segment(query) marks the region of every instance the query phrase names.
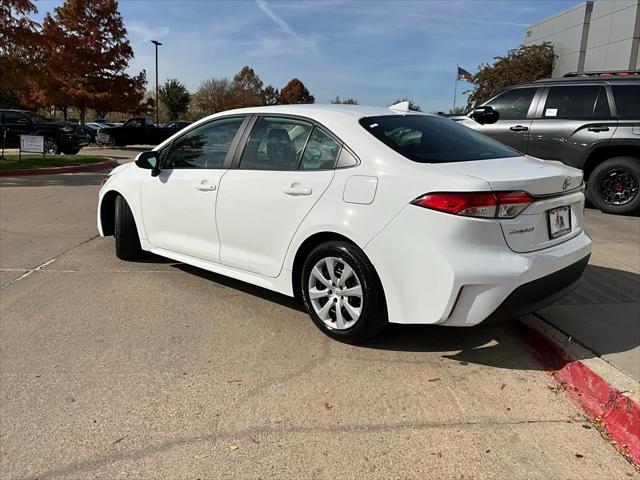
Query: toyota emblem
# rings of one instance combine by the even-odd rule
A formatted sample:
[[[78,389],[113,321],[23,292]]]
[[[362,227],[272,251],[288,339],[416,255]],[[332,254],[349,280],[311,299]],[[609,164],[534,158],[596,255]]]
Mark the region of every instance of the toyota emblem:
[[[562,185],[562,189],[565,190],[570,186],[572,180],[571,177],[567,176],[564,180]]]

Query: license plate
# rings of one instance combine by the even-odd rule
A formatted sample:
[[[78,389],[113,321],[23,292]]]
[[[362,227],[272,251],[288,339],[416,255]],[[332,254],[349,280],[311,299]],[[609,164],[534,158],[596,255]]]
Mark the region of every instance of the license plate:
[[[109,139],[109,135],[102,133],[98,133],[97,138],[98,141],[102,143],[107,143]]]
[[[571,206],[564,206],[557,208],[548,211],[549,236],[552,239],[558,238],[571,232]]]

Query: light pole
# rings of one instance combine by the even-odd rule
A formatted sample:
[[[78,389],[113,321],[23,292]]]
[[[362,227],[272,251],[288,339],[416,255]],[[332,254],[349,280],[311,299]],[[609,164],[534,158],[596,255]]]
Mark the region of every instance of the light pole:
[[[158,88],[158,46],[163,44],[156,40],[150,40],[155,46],[155,58],[156,76],[155,80],[156,88],[155,110],[156,116],[155,123],[158,124],[159,122],[159,117]]]

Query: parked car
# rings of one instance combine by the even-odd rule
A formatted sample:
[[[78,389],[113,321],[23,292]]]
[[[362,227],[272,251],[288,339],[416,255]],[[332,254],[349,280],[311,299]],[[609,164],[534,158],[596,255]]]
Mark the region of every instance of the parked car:
[[[4,140],[4,148],[20,148],[20,135],[40,135],[44,136],[45,153],[53,154],[54,153],[77,154],[81,148],[89,144],[89,137],[78,125],[52,120],[36,113],[22,110],[15,110],[1,109],[0,114],[0,143]]]
[[[148,117],[135,117],[124,122],[121,126],[101,128],[97,135],[96,140],[98,144],[109,146],[125,146],[134,144],[145,145],[157,145],[183,128],[178,126],[166,127],[161,127],[154,125],[153,121]]]
[[[100,235],[115,235],[116,256],[129,261],[147,251],[302,299],[314,323],[328,336],[355,343],[376,334],[388,323],[473,326],[489,318],[507,318],[528,313],[562,297],[576,285],[589,258],[592,243],[583,230],[584,197],[581,170],[529,157],[446,118],[409,111],[407,102],[389,108],[331,105],[296,105],[248,108],[220,113],[197,122],[131,162],[114,169],[100,190],[97,220]]]
[[[549,79],[509,88],[483,104],[481,108],[464,117],[456,118],[462,123],[528,155],[544,159],[561,161],[566,164],[584,170],[589,198],[596,207],[606,213],[632,214],[640,211],[640,74],[621,75],[619,71],[617,75],[596,73],[574,75],[557,79]],[[498,114],[497,121],[491,122],[491,112],[484,107],[489,107]]]
[[[166,128],[174,128],[181,129],[185,128],[191,124],[193,122],[183,121],[171,121],[165,123],[161,125],[161,127]]]

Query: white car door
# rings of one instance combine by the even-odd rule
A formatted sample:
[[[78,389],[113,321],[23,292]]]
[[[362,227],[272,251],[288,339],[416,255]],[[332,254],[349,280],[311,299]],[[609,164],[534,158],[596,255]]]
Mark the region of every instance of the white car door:
[[[221,182],[216,213],[221,243],[221,263],[274,278],[279,275],[288,247],[299,225],[328,187],[333,177],[335,164],[341,145],[324,131],[308,122],[294,118],[274,116],[262,116],[257,119],[248,138],[237,167],[229,170]]]
[[[143,180],[141,188],[141,201],[144,225],[148,239],[154,248],[162,249],[187,255],[208,261],[219,262],[220,244],[215,219],[215,208],[220,180],[230,164],[234,146],[245,117],[235,116],[215,120],[194,128],[172,142],[167,151],[160,152],[161,172],[156,176],[150,175]]]

